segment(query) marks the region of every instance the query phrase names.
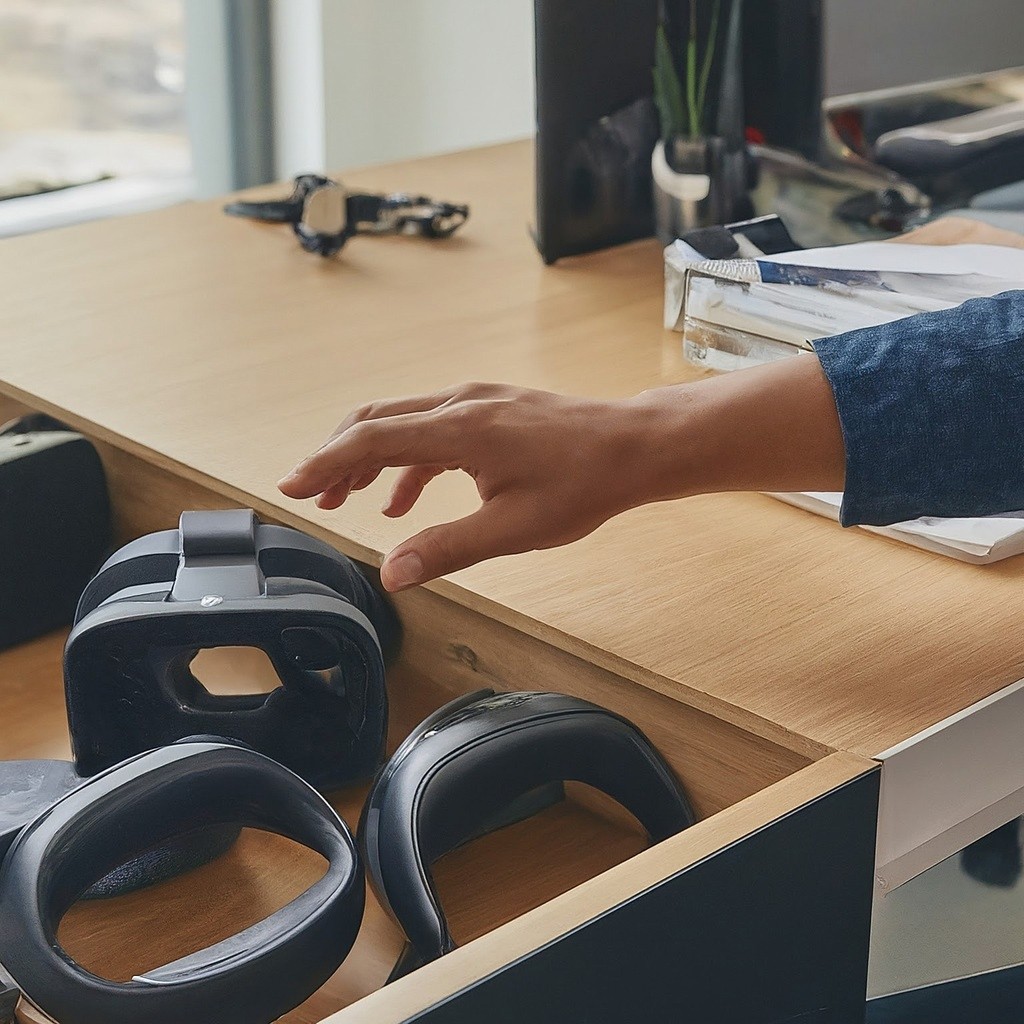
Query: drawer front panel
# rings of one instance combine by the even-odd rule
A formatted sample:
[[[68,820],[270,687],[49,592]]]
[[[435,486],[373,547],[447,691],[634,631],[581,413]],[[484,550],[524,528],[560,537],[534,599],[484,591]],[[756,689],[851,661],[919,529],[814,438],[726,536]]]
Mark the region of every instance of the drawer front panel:
[[[1024,680],[1014,683],[885,752],[876,755],[883,764],[876,859],[876,898],[883,896],[1024,811],[1024,744],[1020,743],[1024,717]]]

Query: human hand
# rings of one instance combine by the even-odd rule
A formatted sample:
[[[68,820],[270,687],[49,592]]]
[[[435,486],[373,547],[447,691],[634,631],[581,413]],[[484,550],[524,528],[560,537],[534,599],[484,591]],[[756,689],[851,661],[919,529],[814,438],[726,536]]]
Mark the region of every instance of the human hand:
[[[353,491],[368,487],[385,467],[403,467],[382,510],[387,517],[402,517],[413,507],[428,482],[445,470],[461,470],[474,478],[482,503],[478,510],[460,520],[428,528],[397,546],[382,564],[381,578],[386,590],[397,591],[496,556],[561,545],[583,537],[624,509],[674,494],[668,466],[679,463],[679,452],[672,452],[668,417],[646,398],[611,401],[571,397],[506,385],[471,383],[428,395],[374,402],[352,411],[324,444],[278,484],[283,493],[294,498],[315,498],[319,508],[337,509]]]
[[[734,490],[842,490],[844,477],[844,448],[833,395],[817,359],[809,354],[695,383],[653,389],[630,399],[602,400],[566,396],[501,384],[464,384],[432,394],[369,403],[347,416],[324,444],[277,484],[290,498],[314,498],[321,509],[337,509],[352,491],[368,487],[385,467],[403,467],[382,510],[393,519],[407,514],[431,479],[447,470],[462,470],[474,479],[482,504],[478,510],[455,522],[430,527],[398,545],[381,564],[381,582],[390,591],[398,591],[496,556],[562,545],[584,537],[614,515],[642,504],[700,493]]]

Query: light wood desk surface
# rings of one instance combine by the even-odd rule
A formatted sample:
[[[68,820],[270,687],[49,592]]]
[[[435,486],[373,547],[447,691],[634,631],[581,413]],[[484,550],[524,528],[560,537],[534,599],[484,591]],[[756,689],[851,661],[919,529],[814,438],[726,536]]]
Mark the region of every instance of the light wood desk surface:
[[[303,253],[285,227],[257,225],[221,215],[219,202],[197,204],[0,242],[0,391],[239,502],[314,532],[370,564],[415,528],[471,511],[476,495],[468,481],[450,474],[431,485],[418,508],[398,523],[378,515],[386,478],[332,514],[281,497],[274,480],[319,442],[352,405],[374,398],[428,390],[465,379],[489,379],[592,395],[624,395],[689,378],[678,335],[661,330],[661,248],[646,241],[544,268],[527,233],[532,201],[532,154],[528,144],[513,144],[352,174],[349,185],[375,190],[412,189],[472,205],[472,218],[457,238],[438,244],[410,238],[358,238],[333,262]],[[655,506],[626,514],[577,545],[485,563],[430,586],[442,596],[810,756],[838,747],[871,756],[1024,675],[1024,558],[976,568],[839,526],[758,495],[721,495]]]

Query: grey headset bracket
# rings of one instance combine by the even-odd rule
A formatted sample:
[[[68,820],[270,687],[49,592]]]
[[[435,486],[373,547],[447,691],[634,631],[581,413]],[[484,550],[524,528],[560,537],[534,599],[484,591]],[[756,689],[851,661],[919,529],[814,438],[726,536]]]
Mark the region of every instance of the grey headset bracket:
[[[226,597],[236,599],[261,596],[265,591],[266,581],[259,564],[256,540],[257,519],[253,511],[245,509],[183,512],[180,517],[181,555],[170,597],[170,601],[197,601],[206,606],[217,606]]]

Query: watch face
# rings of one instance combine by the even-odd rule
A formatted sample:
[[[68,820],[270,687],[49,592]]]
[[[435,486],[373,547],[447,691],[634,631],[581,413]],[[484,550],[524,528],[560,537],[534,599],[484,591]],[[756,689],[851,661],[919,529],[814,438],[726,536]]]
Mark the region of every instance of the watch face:
[[[314,188],[305,198],[301,225],[310,235],[331,236],[339,235],[346,229],[346,196],[344,190],[338,183],[331,182]]]

